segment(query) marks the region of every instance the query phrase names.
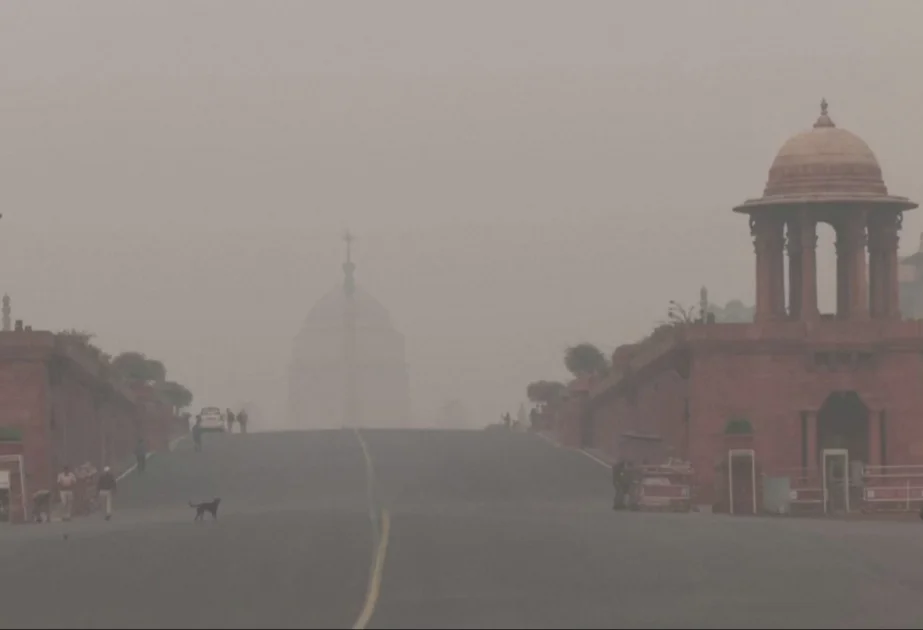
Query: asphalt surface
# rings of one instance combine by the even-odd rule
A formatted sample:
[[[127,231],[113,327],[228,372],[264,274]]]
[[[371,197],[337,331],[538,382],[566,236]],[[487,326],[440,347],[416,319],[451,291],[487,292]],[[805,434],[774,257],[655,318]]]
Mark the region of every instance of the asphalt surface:
[[[533,436],[490,432],[361,431],[328,432],[208,436],[205,453],[195,454],[186,444],[173,454],[151,459],[146,474],[128,476],[119,490],[116,519],[106,523],[96,516],[69,523],[15,527],[0,531],[0,627],[351,627],[361,618],[375,628],[732,627],[923,627],[923,526],[919,523],[857,522],[612,512],[608,470],[581,453],[554,447]],[[219,521],[194,524],[187,501],[222,497]]]

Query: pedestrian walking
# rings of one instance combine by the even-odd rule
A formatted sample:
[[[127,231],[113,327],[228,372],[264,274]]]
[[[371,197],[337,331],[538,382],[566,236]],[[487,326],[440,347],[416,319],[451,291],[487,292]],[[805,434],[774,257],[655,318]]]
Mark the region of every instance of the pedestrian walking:
[[[137,469],[138,473],[145,473],[147,456],[146,445],[143,437],[139,437],[138,441],[137,441],[135,450]]]
[[[192,434],[194,443],[194,448],[195,452],[202,452],[202,440],[201,436],[202,432],[202,428],[201,426],[202,420],[201,415],[197,415],[195,423],[192,430]]]
[[[105,514],[105,520],[110,520],[112,516],[113,500],[114,495],[117,489],[117,481],[115,477],[108,466],[106,466],[99,478],[97,484],[97,493],[98,497],[103,503]]]
[[[237,418],[238,423],[240,426],[240,432],[245,435],[247,432],[248,415],[246,410],[242,410],[238,413]]]
[[[63,510],[63,520],[67,521],[71,520],[74,500],[74,493],[77,483],[77,478],[66,464],[62,469],[57,478],[57,483]]]

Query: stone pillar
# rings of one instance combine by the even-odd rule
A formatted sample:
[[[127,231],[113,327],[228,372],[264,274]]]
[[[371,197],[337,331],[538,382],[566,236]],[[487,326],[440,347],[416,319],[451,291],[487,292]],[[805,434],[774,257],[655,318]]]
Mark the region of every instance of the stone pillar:
[[[802,312],[801,306],[802,300],[804,276],[803,265],[804,253],[802,245],[802,230],[803,216],[788,220],[787,227],[787,247],[789,262],[789,314],[792,319],[800,319]]]
[[[756,322],[762,322],[772,318],[770,287],[771,283],[770,271],[768,234],[764,217],[758,217],[750,214],[750,227],[754,245],[756,264],[756,301],[754,318]]]
[[[784,319],[787,315],[786,306],[785,283],[785,225],[784,220],[773,222],[770,243],[772,266],[772,296],[773,314],[776,319]]]
[[[849,259],[848,256],[849,244],[846,224],[839,222],[835,225],[836,239],[835,243],[836,259],[836,314],[837,318],[847,318],[849,310],[849,302],[848,263]]]
[[[866,228],[866,215],[864,211],[856,211],[849,219],[849,264],[848,268],[849,296],[849,319],[865,319],[869,318],[868,293],[868,276],[866,252],[867,243]]]
[[[756,257],[756,321],[765,321],[785,317],[784,272],[784,222],[778,218],[765,215],[751,216],[751,233],[754,238]]]
[[[883,247],[883,226],[879,220],[870,220],[868,227],[869,273],[869,310],[872,318],[878,318],[886,316],[887,308],[886,296],[887,282],[885,253]]]
[[[816,221],[805,212],[800,219],[800,236],[799,240],[802,250],[800,265],[802,273],[800,282],[801,296],[799,301],[800,319],[805,320],[815,320],[819,318],[817,290],[816,250],[817,244]]]
[[[902,212],[897,212],[891,219],[882,226],[881,244],[882,274],[884,276],[882,298],[884,303],[883,316],[897,319],[901,318],[900,307],[898,265],[898,255],[899,233],[902,222]]]
[[[837,225],[837,317],[860,320],[868,318],[868,298],[865,211],[853,211]]]

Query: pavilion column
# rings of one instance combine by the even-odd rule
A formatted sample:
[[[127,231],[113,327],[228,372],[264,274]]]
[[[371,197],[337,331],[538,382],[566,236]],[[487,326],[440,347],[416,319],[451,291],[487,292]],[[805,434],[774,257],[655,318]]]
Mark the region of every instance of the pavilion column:
[[[866,213],[862,211],[857,211],[850,217],[848,230],[850,247],[849,263],[849,318],[854,319],[869,319],[869,304],[867,256]]]
[[[786,307],[785,284],[785,222],[782,218],[771,223],[771,236],[770,240],[772,287],[772,311],[775,319],[785,319],[787,315]]]
[[[769,257],[768,232],[766,226],[765,217],[750,215],[750,226],[754,244],[756,263],[756,301],[754,318],[757,323],[771,319],[771,304],[770,287],[771,283]]]
[[[883,231],[884,227],[879,220],[870,220],[868,227],[869,273],[869,306],[871,318],[878,318],[885,317],[887,312],[886,291],[887,286],[886,263],[886,253],[883,247]]]
[[[766,321],[784,316],[785,305],[784,286],[784,247],[783,222],[774,217],[762,215],[758,216],[751,215],[751,232],[753,236],[756,255],[756,306],[755,321]]]
[[[836,254],[836,314],[837,318],[847,318],[849,310],[849,292],[848,273],[849,259],[848,255],[849,245],[846,226],[842,222],[838,222],[835,226],[836,236],[835,246]]]
[[[804,253],[802,245],[802,233],[801,226],[803,219],[799,217],[788,220],[787,226],[787,247],[789,262],[789,314],[792,319],[801,319],[802,307],[804,272],[803,267]]]
[[[883,226],[882,235],[881,252],[884,281],[883,293],[884,311],[883,316],[891,318],[900,319],[901,315],[900,310],[898,264],[898,255],[899,233],[902,221],[902,212],[898,212]]]
[[[800,237],[799,242],[802,249],[800,264],[802,272],[800,282],[801,296],[799,302],[799,315],[801,320],[815,320],[819,318],[817,291],[816,249],[817,245],[816,220],[805,212],[799,218]]]

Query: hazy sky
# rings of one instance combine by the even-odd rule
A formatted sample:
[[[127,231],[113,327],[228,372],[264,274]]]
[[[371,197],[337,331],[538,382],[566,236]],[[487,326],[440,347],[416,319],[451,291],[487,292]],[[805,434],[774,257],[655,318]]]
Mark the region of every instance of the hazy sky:
[[[0,9],[0,288],[12,295],[14,314],[37,328],[93,330],[106,350],[138,349],[158,358],[205,403],[230,405],[253,397],[268,414],[282,412],[291,342],[311,304],[340,279],[342,228],[358,232],[358,279],[387,305],[406,336],[416,412],[425,419],[446,398],[461,398],[485,423],[517,405],[529,380],[562,376],[561,355],[566,345],[587,340],[609,349],[647,334],[672,298],[692,304],[704,283],[717,301],[753,298],[753,254],[746,219],[729,211],[738,202],[761,193],[772,157],[787,137],[811,125],[825,96],[835,123],[862,135],[879,157],[891,192],[923,200],[919,163],[923,157],[922,2],[909,1],[672,1],[258,2],[17,2],[5,0]],[[822,308],[831,306],[832,231],[822,231]],[[904,221],[903,253],[915,250],[923,224],[917,211]]]

